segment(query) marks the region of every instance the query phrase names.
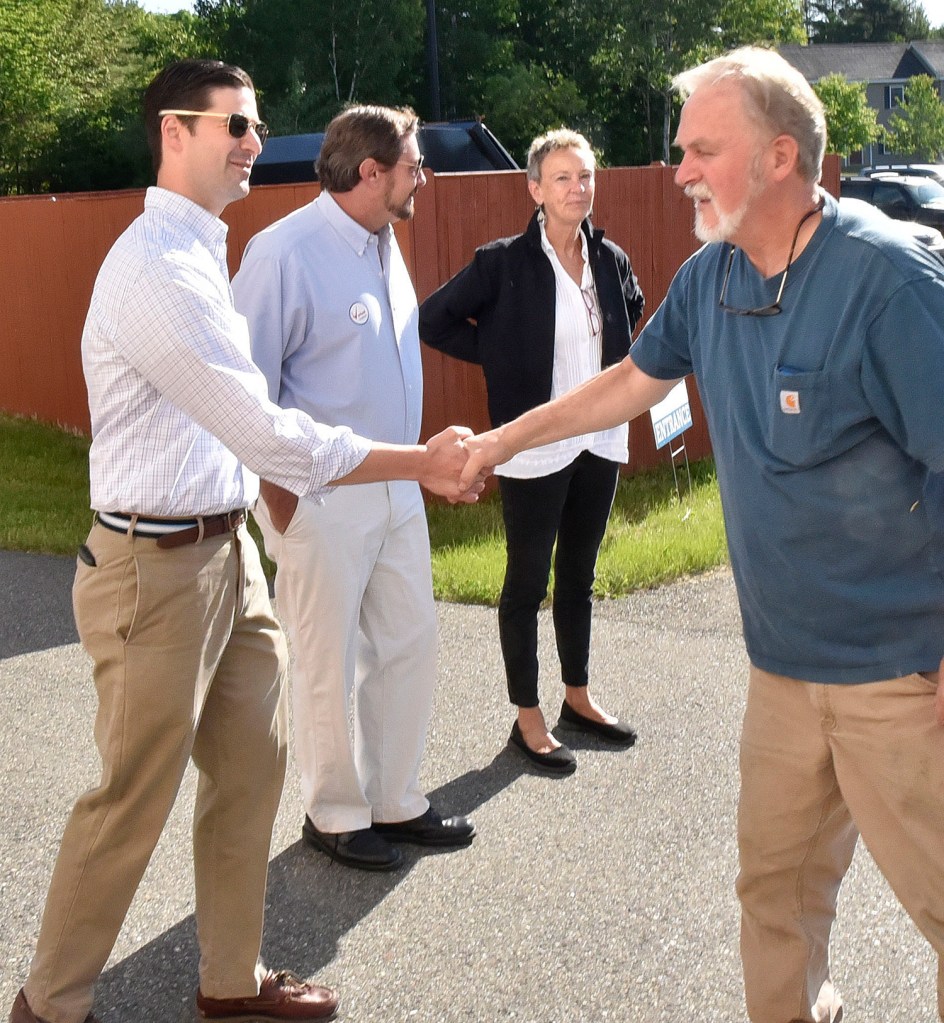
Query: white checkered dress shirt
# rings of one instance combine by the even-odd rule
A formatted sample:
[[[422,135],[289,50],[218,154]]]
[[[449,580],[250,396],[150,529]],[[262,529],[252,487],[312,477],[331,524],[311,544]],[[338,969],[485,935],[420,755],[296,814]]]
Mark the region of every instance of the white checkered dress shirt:
[[[246,320],[234,311],[226,264],[226,224],[189,200],[165,189],[149,188],[144,211],[113,245],[98,275],[82,340],[82,355],[89,396],[93,440],[90,455],[91,504],[94,509],[166,517],[208,515],[250,506],[258,495],[258,473],[291,491],[317,497],[331,481],[351,472],[368,453],[370,444],[346,428],[328,428],[296,410],[281,410],[268,399],[266,381],[251,360]]]

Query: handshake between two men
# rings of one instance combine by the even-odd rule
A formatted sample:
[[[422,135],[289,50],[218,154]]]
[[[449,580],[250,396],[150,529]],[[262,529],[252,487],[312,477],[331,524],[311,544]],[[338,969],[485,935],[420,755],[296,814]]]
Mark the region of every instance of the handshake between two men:
[[[454,503],[474,503],[484,488],[484,482],[494,469],[523,450],[566,437],[626,422],[665,396],[676,381],[644,380],[647,386],[638,388],[641,393],[634,401],[628,401],[622,382],[635,370],[628,358],[623,364],[605,371],[596,380],[575,389],[570,394],[526,412],[517,419],[489,431],[477,435],[465,427],[452,426],[430,438],[425,447],[425,464],[418,478],[422,486]],[[634,381],[645,376],[635,372]]]
[[[485,481],[497,465],[509,459],[516,451],[504,438],[501,428],[475,435],[468,427],[450,426],[426,442],[427,467],[419,478],[420,485],[453,503],[475,503],[484,489]]]
[[[334,481],[334,485],[351,485],[397,479],[417,480],[423,487],[453,503],[475,503],[484,489],[485,481],[497,463],[488,461],[485,452],[497,450],[494,444],[481,443],[492,434],[475,435],[466,427],[451,426],[431,437],[425,445],[407,446],[373,442],[368,456],[350,473]],[[273,526],[282,535],[294,517],[299,499],[297,495],[269,481],[261,480],[260,490]]]
[[[486,434],[477,436],[467,427],[450,426],[429,439],[425,445],[408,446],[372,442],[369,454],[351,473],[334,481],[333,485],[343,486],[397,479],[417,480],[423,487],[453,503],[475,503],[496,463],[487,463],[480,441]],[[261,480],[260,490],[273,526],[281,534],[286,531],[295,514],[299,499],[297,495],[269,481]]]

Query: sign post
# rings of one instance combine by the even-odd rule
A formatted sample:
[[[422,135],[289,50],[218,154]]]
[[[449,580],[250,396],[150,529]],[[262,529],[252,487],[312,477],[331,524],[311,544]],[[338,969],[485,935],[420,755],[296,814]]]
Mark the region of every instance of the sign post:
[[[656,448],[661,449],[675,440],[681,438],[677,445],[669,448],[670,459],[677,494],[681,502],[681,497],[676,462],[678,456],[683,455],[689,493],[691,489],[691,474],[683,434],[693,423],[686,382],[682,378],[662,401],[653,406],[650,410]]]

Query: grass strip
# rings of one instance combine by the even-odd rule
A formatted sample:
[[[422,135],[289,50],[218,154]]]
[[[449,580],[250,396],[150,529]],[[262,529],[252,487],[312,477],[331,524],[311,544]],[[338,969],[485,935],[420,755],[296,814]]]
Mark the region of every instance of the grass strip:
[[[726,563],[727,555],[717,482],[711,459],[691,464],[691,489],[683,471],[680,475],[681,499],[678,495],[670,466],[621,478],[597,568],[596,595],[617,598],[639,588],[647,588]],[[0,471],[4,484],[4,498],[0,505],[0,548],[71,556],[85,537],[91,522],[87,466],[89,438],[33,420],[0,414]],[[500,500],[496,491],[475,505],[451,505],[435,502],[428,505],[435,598],[454,602],[497,605],[506,563]],[[251,523],[251,530],[262,548],[257,528]],[[263,559],[270,574],[273,566]]]

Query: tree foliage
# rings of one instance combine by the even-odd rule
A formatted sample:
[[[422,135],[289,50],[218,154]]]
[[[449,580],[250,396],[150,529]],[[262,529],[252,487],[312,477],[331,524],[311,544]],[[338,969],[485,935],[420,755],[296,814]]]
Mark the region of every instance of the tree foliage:
[[[797,0],[616,0],[616,13],[605,45],[595,59],[608,75],[616,92],[635,91],[640,98],[645,131],[649,146],[648,160],[661,159],[669,163],[672,129],[677,113],[677,104],[671,88],[672,78],[687,67],[741,44],[771,44],[802,41],[802,15]]]
[[[398,105],[413,101],[417,66],[421,64],[425,11],[415,0],[197,0],[196,13],[206,19],[221,53],[250,72],[259,91],[267,122],[278,135],[317,130],[347,103],[357,100]]]
[[[903,100],[888,122],[886,147],[892,151],[918,159],[936,162],[944,150],[944,105],[941,101],[935,82],[930,76],[920,75],[912,78],[905,87]]]
[[[894,42],[929,38],[930,26],[920,0],[805,0],[805,21],[810,43]]]
[[[149,14],[127,0],[0,0],[0,194],[123,187],[146,180],[148,162],[139,112],[140,91],[159,66],[193,49],[197,36],[193,16],[161,17]]]
[[[441,111],[446,118],[481,117],[520,160],[535,133],[565,124],[585,132],[605,164],[669,161],[679,106],[670,82],[682,69],[738,45],[805,41],[807,28],[822,42],[841,28],[861,40],[921,35],[923,13],[916,0],[265,0],[196,0],[196,14],[162,15],[146,13],[135,0],[0,0],[0,193],[119,187],[144,184],[151,178],[139,112],[141,90],[158,69],[182,56],[218,56],[247,68],[257,85],[261,114],[277,134],[317,131],[349,101],[413,105],[424,119],[432,119],[427,51],[427,2],[436,5]],[[836,112],[830,143],[840,148],[853,144],[841,131]]]
[[[878,123],[876,111],[867,104],[865,83],[849,82],[841,74],[831,74],[819,80],[812,86],[824,106],[827,128],[827,151],[845,157],[875,141],[882,135],[882,129]]]
[[[803,32],[799,0],[580,0],[435,0],[442,109],[448,118],[482,116],[510,150],[521,158],[534,133],[566,123],[584,130],[609,162],[647,162],[655,156],[667,158],[672,113],[671,76],[692,61],[742,42],[799,41]],[[226,54],[253,74],[267,118],[277,132],[317,131],[347,101],[412,103],[426,119],[431,115],[425,53],[425,10],[418,0],[197,0],[196,10]]]

